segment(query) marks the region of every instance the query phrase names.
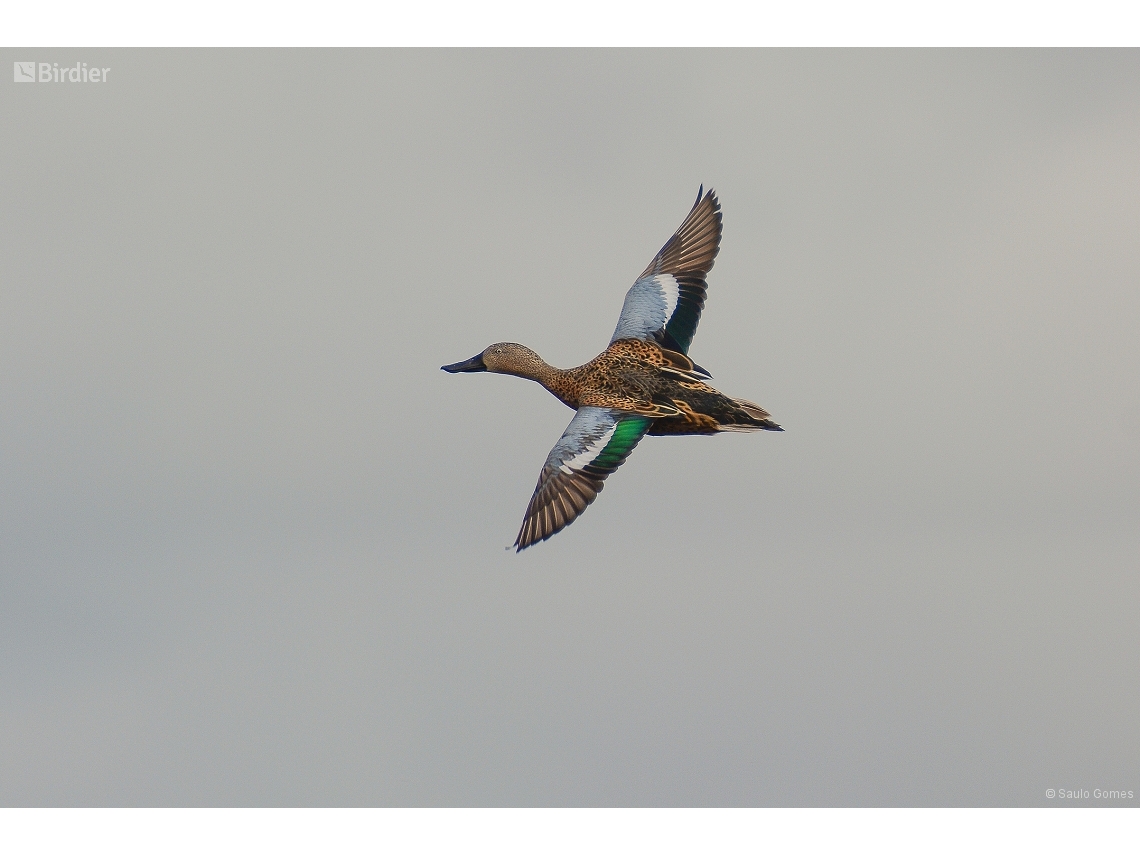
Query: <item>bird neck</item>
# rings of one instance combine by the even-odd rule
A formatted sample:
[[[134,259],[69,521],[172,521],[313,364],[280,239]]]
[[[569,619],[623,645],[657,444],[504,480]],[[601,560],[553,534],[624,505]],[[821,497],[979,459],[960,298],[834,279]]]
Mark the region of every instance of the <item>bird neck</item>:
[[[566,405],[574,408],[578,408],[578,399],[581,391],[580,386],[574,375],[574,369],[564,370],[550,365],[539,359],[537,362],[526,366],[523,371],[519,371],[518,375],[534,381],[541,385]]]

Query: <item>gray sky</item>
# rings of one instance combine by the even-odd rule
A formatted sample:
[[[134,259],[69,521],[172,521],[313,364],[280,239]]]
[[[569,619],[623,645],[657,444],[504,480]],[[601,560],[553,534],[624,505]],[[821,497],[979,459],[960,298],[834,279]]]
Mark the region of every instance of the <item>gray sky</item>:
[[[1133,51],[210,51],[14,49],[2,59],[110,67],[106,84],[3,84],[0,189],[0,800],[5,805],[1053,805],[1045,789],[1140,789],[1140,382],[1140,53]],[[573,527],[518,556],[508,552],[545,456],[572,414],[541,388],[512,377],[440,373],[497,340],[521,341],[563,368],[589,360],[607,344],[628,286],[683,218],[702,183],[719,191],[726,228],[692,354],[724,392],[759,402],[786,433],[646,439]]]

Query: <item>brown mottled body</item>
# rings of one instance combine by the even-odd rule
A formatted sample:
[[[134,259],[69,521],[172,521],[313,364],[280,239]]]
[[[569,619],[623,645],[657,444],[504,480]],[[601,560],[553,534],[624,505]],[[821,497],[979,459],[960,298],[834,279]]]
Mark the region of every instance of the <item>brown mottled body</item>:
[[[585,406],[612,408],[650,417],[655,420],[649,431],[653,435],[711,434],[724,430],[779,429],[764,410],[752,403],[726,396],[706,383],[692,361],[685,354],[665,349],[653,342],[636,339],[623,339],[612,343],[601,355],[581,366],[564,370],[555,368],[521,345],[505,343],[490,346],[482,356],[489,370],[524,377],[540,383],[566,405],[575,409]]]

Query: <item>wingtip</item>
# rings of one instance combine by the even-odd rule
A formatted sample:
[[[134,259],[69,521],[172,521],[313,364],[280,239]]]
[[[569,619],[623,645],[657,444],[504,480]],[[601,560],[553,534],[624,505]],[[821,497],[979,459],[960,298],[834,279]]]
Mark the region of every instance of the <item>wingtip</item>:
[[[715,189],[710,187],[709,191],[705,192],[702,184],[699,189],[698,194],[693,206],[694,211],[704,200],[710,202],[715,213],[720,211],[719,201],[717,197]]]

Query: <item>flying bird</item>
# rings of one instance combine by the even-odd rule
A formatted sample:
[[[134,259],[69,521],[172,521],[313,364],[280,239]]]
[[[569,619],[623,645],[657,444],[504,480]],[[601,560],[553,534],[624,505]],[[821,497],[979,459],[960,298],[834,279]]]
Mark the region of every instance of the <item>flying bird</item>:
[[[564,370],[549,365],[531,350],[517,343],[494,343],[471,359],[441,367],[449,373],[487,372],[509,374],[536,381],[577,412],[545,461],[514,546],[518,552],[559,532],[575,520],[598,495],[607,476],[617,470],[644,435],[708,435],[723,431],[782,430],[761,407],[746,400],[727,397],[705,382],[712,376],[687,356],[706,299],[706,278],[718,253],[722,230],[721,208],[713,190],[705,194],[702,187],[688,216],[628,291],[613,337],[605,351],[585,365]]]

